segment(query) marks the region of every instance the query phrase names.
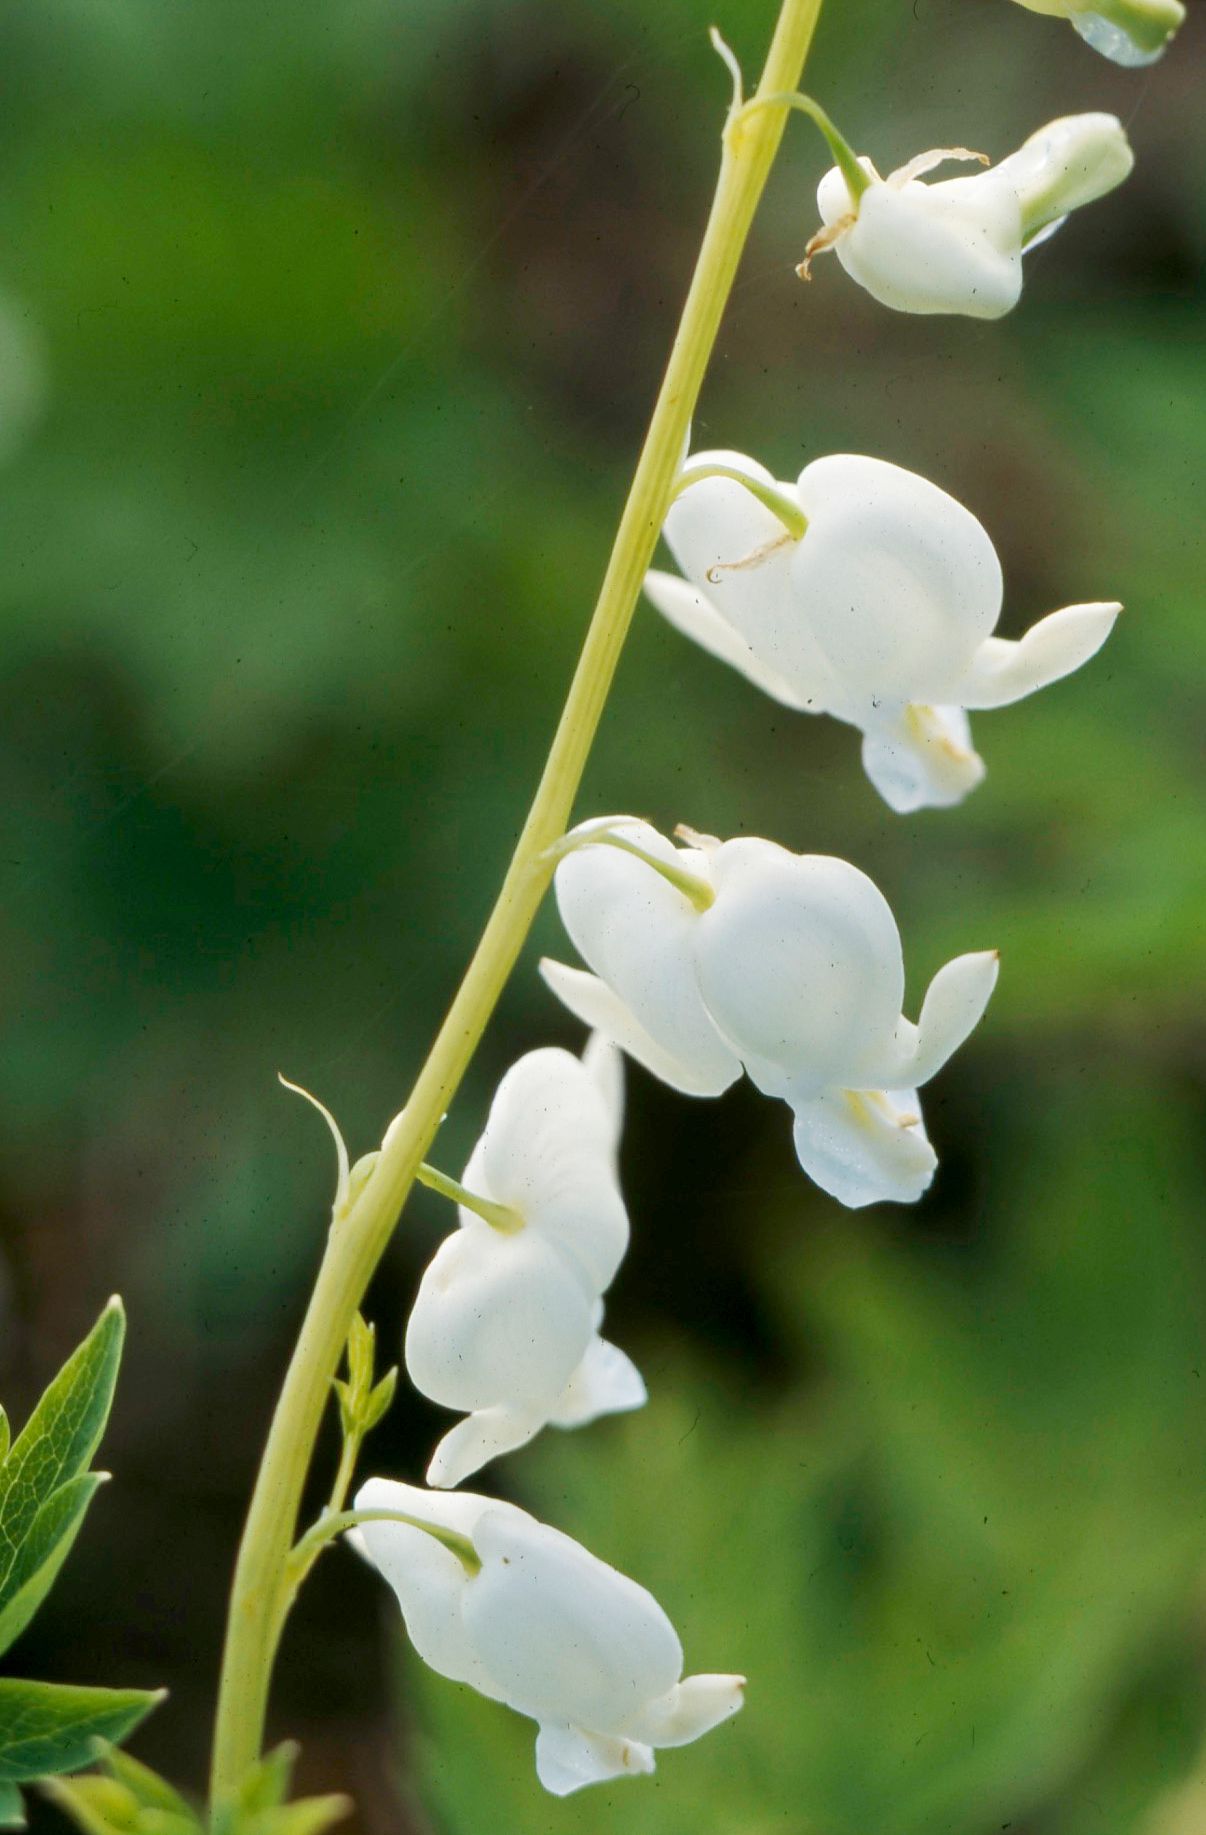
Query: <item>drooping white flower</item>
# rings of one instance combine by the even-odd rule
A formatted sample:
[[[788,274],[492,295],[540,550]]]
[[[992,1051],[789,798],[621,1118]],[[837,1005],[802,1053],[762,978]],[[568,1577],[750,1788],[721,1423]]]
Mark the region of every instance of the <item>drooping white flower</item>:
[[[745,1679],[734,1675],[696,1675],[683,1679],[683,1649],[669,1619],[650,1593],[567,1537],[514,1506],[469,1493],[436,1495],[408,1485],[374,1478],[360,1490],[355,1508],[393,1510],[469,1538],[481,1567],[476,1571],[421,1529],[395,1522],[367,1522],[354,1533],[357,1546],[394,1589],[416,1652],[438,1673],[470,1686],[537,1722],[536,1767],[541,1784],[560,1797],[591,1783],[654,1771],[654,1748],[689,1744],[738,1711]]]
[[[1018,0],[1028,10],[1069,20],[1083,39],[1109,59],[1124,66],[1135,67],[1151,63],[1158,59],[1187,16],[1182,0]]]
[[[623,1100],[619,1053],[606,1039],[591,1040],[582,1061],[555,1047],[534,1051],[519,1059],[503,1077],[462,1181],[467,1191],[510,1214],[503,1229],[462,1205],[459,1229],[443,1242],[424,1274],[405,1335],[407,1373],[422,1394],[467,1416],[441,1439],[427,1473],[428,1483],[452,1487],[493,1458],[527,1442],[548,1423],[574,1427],[608,1413],[639,1407],[647,1397],[640,1376],[625,1354],[601,1338],[602,1299],[625,1253],[630,1228],[615,1169]]]
[[[809,463],[794,484],[776,481],[766,469],[740,453],[706,451],[690,459],[663,533],[686,579],[655,571],[646,576],[646,595],[670,622],[789,707],[842,719],[862,731],[864,768],[884,799],[900,813],[955,804],[984,777],[984,765],[972,745],[966,710],[1001,707],[1035,692],[1079,667],[1103,644],[1121,607],[1116,603],[1079,604],[1048,615],[1017,642],[991,636],[1002,610],[1003,580],[995,549],[978,519],[934,483],[883,460],[838,454]],[[733,475],[714,475],[718,468],[776,493],[807,526],[796,536]]]
[[[1087,114],[1057,119],[1030,137],[1016,153],[980,174],[927,184],[922,176],[949,159],[982,159],[964,149],[938,149],[921,155],[883,179],[865,156],[858,162],[870,181],[857,199],[838,165],[822,179],[816,198],[824,226],[809,246],[808,258],[832,248],[849,275],[885,306],[915,314],[956,313],[990,320],[1004,315],[1017,303],[1022,289],[1022,254],[1058,227],[1069,212],[1106,194],[1127,178],[1135,162],[1119,119],[1107,114]]]
[[[915,1201],[930,1184],[937,1161],[923,1126],[916,1089],[936,1073],[978,1023],[996,982],[996,951],[967,954],[948,963],[932,981],[916,1026],[903,1017],[904,972],[900,938],[889,906],[868,877],[839,858],[793,854],[766,840],[742,839],[676,849],[645,823],[616,817],[613,833],[695,879],[707,895],[696,900],[659,877],[655,866],[591,839],[563,858],[554,876],[558,903],[567,931],[595,974],[543,962],[546,983],[579,1018],[605,1031],[646,1067],[687,1094],[718,1095],[743,1068],[759,1088],[791,1105],[795,1118],[794,1142],[802,1168],[827,1192],[853,1208],[882,1200]]]

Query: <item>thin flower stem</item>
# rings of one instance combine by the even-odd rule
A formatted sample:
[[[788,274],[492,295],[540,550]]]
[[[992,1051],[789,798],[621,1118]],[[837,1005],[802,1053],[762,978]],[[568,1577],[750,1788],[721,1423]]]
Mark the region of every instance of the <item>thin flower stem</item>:
[[[478,1573],[482,1563],[470,1538],[408,1514],[383,1508],[328,1510],[297,1543],[290,1553],[286,1566],[287,1582],[295,1593],[318,1556],[329,1543],[349,1530],[366,1523],[394,1523],[417,1529],[430,1536],[455,1555],[469,1573]]]
[[[473,1055],[543,899],[552,870],[546,852],[565,829],[670,497],[707,366],[751,224],[784,131],[785,112],[765,108],[745,125],[737,145],[725,138],[720,176],[686,303],[589,629],[535,797],[480,943],[403,1112],[389,1130],[371,1176],[335,1221],[276,1408],[254,1488],[233,1581],[216,1721],[211,1790],[216,1805],[230,1800],[261,1751],[271,1675],[284,1614],[285,1574],[314,1445],[351,1323],[395,1226],[424,1155]],[[797,86],[823,0],[783,0],[758,93],[777,94]]]
[[[462,1184],[425,1162],[417,1168],[416,1177],[420,1183],[444,1197],[476,1214],[493,1228],[504,1234],[512,1234],[523,1227],[523,1218],[513,1208],[473,1193]]]
[[[808,521],[798,504],[775,486],[753,477],[737,467],[710,462],[688,465],[681,473],[675,484],[673,495],[676,500],[695,484],[705,480],[717,478],[736,482],[774,515],[793,539],[801,540],[807,532]]]
[[[727,130],[731,140],[738,140],[748,118],[758,110],[783,109],[801,113],[813,122],[825,139],[844,178],[852,200],[855,204],[871,183],[871,179],[852,148],[823,107],[812,98],[797,91],[776,94],[760,92],[733,113]]]

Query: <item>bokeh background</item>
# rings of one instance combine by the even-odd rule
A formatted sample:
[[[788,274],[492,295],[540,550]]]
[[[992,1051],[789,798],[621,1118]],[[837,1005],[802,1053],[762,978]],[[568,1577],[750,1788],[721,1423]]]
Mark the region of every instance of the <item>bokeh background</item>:
[[[225,1588],[259,1443],[321,1241],[334,1171],[326,1133],[275,1081],[278,1068],[321,1094],[362,1152],[398,1107],[476,936],[527,801],[591,603],[707,209],[727,82],[704,37],[715,18],[753,71],[776,10],[768,0],[297,0],[288,8],[219,0],[10,0],[0,16],[0,986],[0,1393],[18,1416],[114,1287],[128,1299],[132,1340],[105,1461],[118,1475],[40,1621],[13,1655],[22,1672],[173,1689],[136,1749],[191,1787],[202,1783]],[[643,1783],[555,1804],[534,1783],[528,1726],[413,1667],[383,1592],[344,1554],[323,1563],[280,1666],[273,1724],[304,1741],[303,1784],[354,1791],[362,1831],[717,1831],[721,1835],[1199,1835],[1206,1822],[1206,1233],[1195,1200],[1201,1091],[1203,520],[1206,8],[1154,72],[1116,72],[1061,27],[999,0],[863,0],[826,9],[808,83],[885,170],[924,147],[967,141],[999,157],[1051,115],[1104,106],[1128,121],[1140,159],[1133,181],[1033,258],[1024,306],[1003,325],[891,317],[822,262],[810,289],[795,280],[824,154],[795,121],[725,321],[696,434],[792,471],[826,450],[868,450],[933,476],[985,519],[1007,567],[1007,633],[1065,601],[1122,596],[1129,608],[1106,653],[1064,686],[977,723],[989,781],[960,811],[894,819],[866,785],[847,729],[786,714],[644,614],[635,625],[581,804],[849,855],[880,882],[902,921],[912,1000],[948,954],[998,944],[1005,971],[987,1022],[926,1094],[942,1172],[917,1210],[843,1214],[796,1173],[785,1112],[745,1091],[694,1105],[633,1074],[624,1167],[636,1234],[609,1316],[654,1392],[644,1415],[541,1441],[488,1479],[652,1586],[682,1629],[692,1667],[748,1670],[744,1716]],[[440,1163],[459,1166],[499,1072],[523,1048],[576,1037],[533,973],[538,952],[564,944],[545,915],[440,1141]],[[390,1348],[448,1211],[416,1195],[369,1307]],[[447,1417],[406,1397],[373,1442],[371,1467],[414,1477]]]

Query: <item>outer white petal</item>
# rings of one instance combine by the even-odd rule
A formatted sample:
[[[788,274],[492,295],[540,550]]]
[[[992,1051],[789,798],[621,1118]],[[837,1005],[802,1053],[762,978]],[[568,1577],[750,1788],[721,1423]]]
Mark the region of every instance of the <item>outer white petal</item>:
[[[586,845],[565,857],[556,869],[555,888],[559,910],[567,930],[586,962],[618,995],[643,1029],[672,1061],[687,1067],[701,1092],[715,1093],[729,1086],[740,1070],[706,1013],[694,980],[689,946],[700,915],[689,899],[643,861],[607,845]],[[646,823],[630,822],[617,831],[650,854],[708,880],[708,856],[697,850],[676,848]],[[611,1031],[601,1020],[598,1029]]]
[[[668,1085],[685,1094],[697,1096],[718,1096],[740,1075],[740,1066],[735,1057],[723,1076],[702,1077],[695,1066],[675,1057],[647,1032],[616,992],[597,976],[545,958],[539,963],[539,971],[547,986],[570,1011],[587,1026],[604,1033],[631,1058]]]
[[[472,1411],[500,1404],[552,1407],[580,1361],[593,1334],[595,1294],[576,1260],[531,1227],[505,1235],[480,1222],[445,1239],[425,1272],[406,1331],[405,1358],[410,1379],[422,1393],[450,1408]]]
[[[1163,46],[1153,50],[1139,46],[1122,27],[1094,12],[1075,11],[1071,15],[1071,21],[1075,29],[1092,48],[1119,65],[1132,68],[1144,67],[1158,60],[1163,54]]]
[[[420,1657],[440,1675],[469,1684],[491,1699],[503,1699],[475,1649],[463,1622],[463,1602],[470,1579],[461,1560],[426,1533],[403,1524],[377,1522],[362,1525],[349,1540],[382,1575],[397,1595],[409,1636]],[[420,1488],[381,1479],[370,1479],[355,1498],[356,1509],[393,1509],[472,1538],[484,1511],[513,1508],[473,1494],[432,1494]]]
[[[791,585],[791,560],[796,543],[773,512],[732,479],[708,478],[693,484],[674,500],[663,530],[665,540],[684,575],[712,609],[722,630],[727,626],[753,654],[765,687],[771,681],[783,684],[796,706],[823,707],[827,702],[831,676],[798,612]],[[777,482],[764,467],[738,453],[720,451],[695,454],[690,465],[718,462],[741,470],[794,499],[795,486]],[[717,653],[717,624],[697,616],[691,634]],[[738,654],[723,657],[748,673]],[[674,623],[674,613],[655,599]],[[685,607],[680,599],[677,609],[681,617]]]
[[[669,623],[719,660],[730,665],[764,693],[797,711],[822,712],[824,708],[818,695],[801,696],[786,676],[753,651],[747,641],[728,623],[712,600],[692,585],[674,575],[654,570],[645,575],[645,592],[648,599]]]
[[[581,1061],[585,1070],[601,1096],[610,1124],[613,1151],[617,1151],[620,1143],[624,1116],[625,1086],[623,1055],[619,1048],[604,1032],[592,1032],[588,1037],[582,1053]]]
[[[973,1031],[983,1015],[999,975],[999,958],[996,950],[964,954],[950,961],[935,975],[926,994],[917,1026],[901,1018],[892,1052],[883,1060],[880,1070],[885,1087],[898,1089],[923,1084],[931,1079]]]
[[[834,244],[838,258],[851,277],[881,303],[893,309],[922,314],[954,313],[987,319],[1002,317],[1019,301],[1022,282],[1022,215],[1014,187],[999,177],[999,170],[928,185],[916,180],[900,185],[873,183],[860,197],[856,219]],[[832,202],[835,186],[831,174],[817,195],[823,213]]]
[[[914,1202],[930,1185],[938,1160],[925,1132],[915,1090],[888,1095],[877,1091],[830,1090],[792,1104],[795,1114],[794,1140],[801,1167],[821,1188],[851,1209],[882,1201]]]
[[[648,1592],[567,1537],[533,1520],[486,1512],[475,1527],[474,1542],[484,1564],[464,1598],[465,1622],[474,1646],[499,1691],[512,1706],[542,1723],[570,1724],[604,1734],[621,1734],[646,1702],[665,1694],[682,1676],[682,1647],[667,1616]]]
[[[717,1024],[739,1054],[753,1080],[768,1093],[781,1096],[809,1081],[815,1089],[852,1081],[857,1066],[885,1051],[899,1019],[904,980],[900,939],[890,908],[872,881],[850,864],[830,856],[796,856],[766,841],[748,839],[726,842],[712,855],[717,899],[700,920],[695,941],[699,984]]]
[[[1105,196],[1128,177],[1134,166],[1134,156],[1118,117],[1103,113],[1086,113],[1057,119],[1030,136],[1020,149],[1000,164],[995,172],[1012,186],[1020,199],[1023,217],[1053,219]]]
[[[656,1748],[680,1746],[692,1742],[737,1713],[744,1704],[745,1677],[739,1675],[697,1674],[687,1678],[661,1698],[647,1705],[636,1718],[629,1729],[633,1736]]]
[[[656,1770],[651,1748],[628,1739],[591,1733],[577,1727],[542,1723],[536,1741],[536,1768],[539,1781],[553,1795],[564,1797],[587,1785],[620,1777],[646,1775]]]
[[[648,1398],[645,1383],[632,1361],[623,1351],[603,1338],[595,1336],[581,1363],[570,1379],[550,1418],[552,1425],[566,1429],[585,1425],[604,1415],[631,1411],[644,1405]]]
[[[974,654],[967,675],[958,691],[961,704],[971,709],[985,709],[1010,704],[1071,673],[1097,653],[1107,639],[1122,608],[1116,601],[1072,606],[1053,613],[1038,621],[1018,642],[988,637]]]
[[[463,1181],[473,1191],[475,1178],[482,1178],[486,1194],[517,1211],[528,1226],[577,1258],[590,1284],[600,1292],[609,1285],[628,1245],[629,1224],[615,1169],[616,1121],[613,1105],[578,1057],[563,1049],[545,1048],[524,1055],[506,1072],[499,1085],[483,1132]]]
[[[797,491],[810,527],[793,555],[792,575],[801,613],[847,695],[860,698],[866,712],[860,724],[869,725],[876,702],[944,704],[959,701],[955,688],[965,677],[979,646],[996,625],[1002,604],[1003,582],[999,560],[984,527],[962,504],[927,479],[886,462],[860,455],[832,455],[810,463],[801,474]]]
[[[498,1406],[469,1414],[446,1433],[437,1445],[425,1475],[428,1486],[444,1489],[453,1488],[490,1461],[516,1449],[531,1440],[547,1422],[543,1410]]]
[[[961,707],[908,707],[893,723],[874,727],[863,735],[862,760],[868,778],[893,810],[904,815],[925,808],[953,807],[984,779],[985,765],[971,744],[970,726]]]

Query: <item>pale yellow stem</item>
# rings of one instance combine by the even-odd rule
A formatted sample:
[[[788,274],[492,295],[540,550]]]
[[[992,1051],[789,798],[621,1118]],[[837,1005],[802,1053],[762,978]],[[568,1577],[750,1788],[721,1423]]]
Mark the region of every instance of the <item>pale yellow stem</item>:
[[[540,783],[503,884],[471,963],[401,1116],[390,1130],[369,1179],[334,1225],[273,1419],[252,1497],[233,1582],[219,1696],[211,1784],[214,1802],[229,1801],[261,1751],[271,1673],[283,1617],[281,1606],[304,1480],[348,1331],[442,1115],[446,1112],[530,929],[553,870],[548,851],[564,831],[671,494],[706,369],[749,229],[782,136],[786,115],[779,107],[758,110],[724,149],[720,176],[687,300],[587,636]],[[783,0],[758,94],[776,94],[796,88],[822,0]]]

